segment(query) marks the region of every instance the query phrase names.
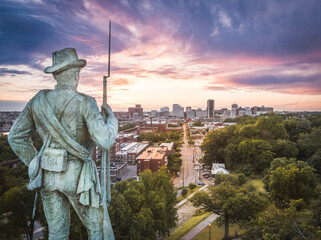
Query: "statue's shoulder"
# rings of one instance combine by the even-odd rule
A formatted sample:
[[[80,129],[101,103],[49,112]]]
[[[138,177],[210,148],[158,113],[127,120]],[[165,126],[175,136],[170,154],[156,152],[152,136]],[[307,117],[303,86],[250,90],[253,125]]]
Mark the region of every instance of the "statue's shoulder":
[[[88,101],[89,102],[95,101],[95,98],[93,97],[83,93],[77,92],[79,97],[84,101]]]
[[[43,89],[39,91],[30,101],[30,102],[34,102],[36,100],[45,96],[46,96],[47,93],[53,90],[50,89]]]

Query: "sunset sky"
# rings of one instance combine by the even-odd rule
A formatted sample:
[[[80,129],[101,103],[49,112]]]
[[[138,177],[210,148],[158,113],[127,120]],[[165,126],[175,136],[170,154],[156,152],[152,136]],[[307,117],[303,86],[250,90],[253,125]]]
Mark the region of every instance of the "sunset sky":
[[[275,110],[295,110],[321,111],[321,0],[280,0],[276,1],[252,0],[237,1],[227,0],[214,1],[188,0],[65,0],[57,1],[35,0],[16,0],[12,1],[0,0],[0,111],[11,110],[22,110],[27,101],[43,88],[54,88],[55,82],[52,75],[43,73],[43,69],[52,64],[51,52],[68,47],[76,47],[79,58],[87,59],[87,66],[82,69],[78,90],[95,97],[100,106],[102,97],[102,76],[106,75],[108,54],[108,21],[112,20],[112,38],[111,77],[108,84],[108,101],[114,110],[125,110],[130,106],[141,104],[144,109],[150,110],[168,106],[171,111],[173,103],[205,109],[207,99],[215,99],[215,109],[230,108],[234,102],[243,107],[260,106],[274,107]]]

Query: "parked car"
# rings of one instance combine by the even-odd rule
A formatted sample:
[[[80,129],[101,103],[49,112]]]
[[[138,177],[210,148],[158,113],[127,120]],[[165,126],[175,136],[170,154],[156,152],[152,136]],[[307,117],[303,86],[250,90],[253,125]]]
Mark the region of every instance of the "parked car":
[[[204,172],[202,175],[203,177],[208,178],[212,175],[211,174],[210,172]]]
[[[198,185],[204,186],[205,184],[203,181],[199,180],[195,183]]]

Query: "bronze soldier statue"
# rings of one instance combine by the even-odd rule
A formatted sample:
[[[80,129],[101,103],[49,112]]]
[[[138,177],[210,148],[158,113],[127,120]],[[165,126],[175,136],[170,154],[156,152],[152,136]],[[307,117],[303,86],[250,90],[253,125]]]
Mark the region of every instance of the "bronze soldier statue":
[[[52,53],[53,64],[45,69],[44,73],[52,73],[57,83],[54,90],[41,90],[30,100],[12,127],[8,139],[13,150],[28,168],[30,178],[29,189],[40,189],[45,214],[49,229],[49,240],[68,239],[70,224],[70,205],[72,206],[87,229],[89,239],[114,239],[113,233],[109,219],[104,219],[104,215],[101,203],[101,189],[96,166],[91,157],[95,143],[101,150],[108,150],[114,142],[118,131],[118,122],[109,106],[103,106],[102,111],[108,116],[106,124],[100,113],[95,99],[87,95],[77,92],[80,69],[86,66],[86,60],[78,59],[76,50],[71,47]],[[38,153],[34,147],[29,137],[37,130],[43,141],[43,145]],[[109,224],[108,229],[103,229],[103,223],[107,220]]]

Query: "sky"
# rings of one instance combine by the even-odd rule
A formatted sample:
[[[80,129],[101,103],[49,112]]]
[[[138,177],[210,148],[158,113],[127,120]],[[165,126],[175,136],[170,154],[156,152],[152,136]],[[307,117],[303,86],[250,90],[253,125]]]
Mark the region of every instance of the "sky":
[[[56,83],[51,74],[44,74],[43,69],[52,65],[52,52],[68,47],[76,48],[79,58],[87,60],[87,66],[82,69],[78,90],[94,97],[100,106],[102,99],[102,79],[107,73],[108,49],[108,22],[112,20],[111,59],[111,76],[108,80],[108,102],[114,110],[121,111],[140,103],[144,109],[150,110],[168,106],[171,110],[174,103],[195,108],[205,109],[207,100],[215,99],[215,109],[230,108],[234,102],[243,107],[261,106],[272,107],[276,110],[301,111],[321,111],[321,0],[268,0],[206,0],[73,0],[50,1],[42,0],[0,0],[0,111],[22,110],[26,103],[42,88],[53,89]]]

